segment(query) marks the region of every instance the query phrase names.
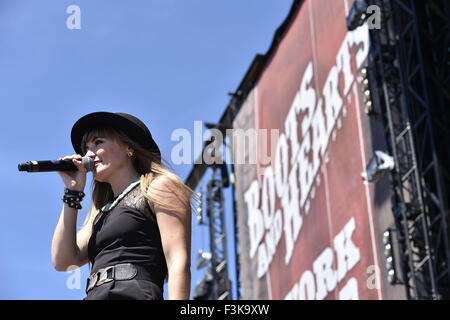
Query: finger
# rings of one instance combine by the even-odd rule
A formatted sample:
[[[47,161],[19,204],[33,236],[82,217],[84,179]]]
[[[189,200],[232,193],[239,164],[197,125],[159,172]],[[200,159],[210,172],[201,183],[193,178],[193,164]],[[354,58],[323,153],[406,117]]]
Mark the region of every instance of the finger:
[[[72,159],[72,162],[76,165],[78,169],[84,171],[82,172],[87,171],[83,164],[82,163],[82,162],[76,159]]]
[[[69,160],[75,159],[79,159],[83,158],[80,156],[82,155],[76,154],[72,155],[69,155],[62,158],[62,159],[60,157],[60,160]]]

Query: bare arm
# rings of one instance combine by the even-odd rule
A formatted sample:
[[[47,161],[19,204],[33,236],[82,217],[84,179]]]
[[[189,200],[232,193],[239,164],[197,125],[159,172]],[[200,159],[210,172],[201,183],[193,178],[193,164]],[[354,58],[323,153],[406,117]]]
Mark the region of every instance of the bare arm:
[[[70,207],[65,203],[55,230],[52,242],[52,263],[57,271],[66,271],[68,267],[76,265],[80,267],[88,262],[87,246],[89,240],[89,236],[87,232],[87,228],[82,228],[78,233],[76,232],[78,210]],[[62,159],[73,159],[74,164],[78,167],[78,171],[66,172],[58,172],[62,178],[66,187],[74,190],[83,191],[86,183],[86,170],[78,159],[82,159],[80,155],[66,156]]]
[[[188,199],[178,191],[171,180],[164,176],[160,176],[152,182],[151,186],[162,191],[155,190],[151,191],[152,195],[178,209],[169,209],[155,203],[151,204],[155,213],[160,232],[163,249],[166,260],[168,271],[168,296],[170,300],[189,299],[191,274],[190,269],[191,226],[191,213]]]
[[[89,240],[86,227],[83,227],[80,231],[76,232],[77,218],[77,209],[71,208],[66,204],[64,204],[58,223],[55,230],[52,242],[52,263],[57,271],[67,271],[68,268],[75,265],[80,267],[88,262],[87,246]]]

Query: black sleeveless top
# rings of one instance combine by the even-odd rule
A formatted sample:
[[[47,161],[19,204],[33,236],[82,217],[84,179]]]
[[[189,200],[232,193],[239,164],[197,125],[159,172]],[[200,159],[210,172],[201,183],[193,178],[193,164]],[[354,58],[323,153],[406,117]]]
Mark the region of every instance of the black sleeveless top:
[[[122,263],[131,263],[145,266],[151,276],[148,280],[132,280],[108,282],[89,291],[86,299],[163,299],[163,286],[167,273],[167,268],[161,242],[160,234],[155,215],[148,204],[147,200],[142,194],[138,183],[109,211],[99,213],[94,224],[92,234],[88,244],[88,255],[94,272],[102,268]]]

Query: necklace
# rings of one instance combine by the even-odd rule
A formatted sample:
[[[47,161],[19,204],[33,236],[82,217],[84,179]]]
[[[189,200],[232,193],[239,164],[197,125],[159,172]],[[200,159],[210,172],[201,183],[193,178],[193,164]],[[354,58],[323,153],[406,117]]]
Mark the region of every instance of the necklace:
[[[122,199],[132,190],[138,185],[140,184],[140,180],[137,180],[128,186],[111,204],[111,202],[102,207],[101,211],[106,213],[113,209],[118,203],[121,199]]]

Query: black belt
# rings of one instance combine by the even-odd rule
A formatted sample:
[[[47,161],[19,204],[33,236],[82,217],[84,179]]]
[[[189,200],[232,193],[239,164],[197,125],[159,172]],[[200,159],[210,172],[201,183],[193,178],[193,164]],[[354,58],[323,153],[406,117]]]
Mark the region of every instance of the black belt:
[[[87,293],[95,287],[114,280],[121,280],[142,279],[151,280],[155,277],[151,273],[147,267],[129,263],[124,263],[111,266],[100,269],[90,275],[91,276],[87,279],[86,292]],[[155,283],[159,284],[160,280]]]

